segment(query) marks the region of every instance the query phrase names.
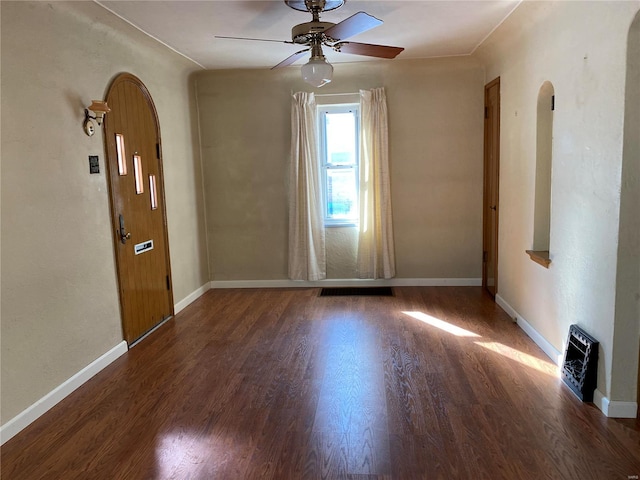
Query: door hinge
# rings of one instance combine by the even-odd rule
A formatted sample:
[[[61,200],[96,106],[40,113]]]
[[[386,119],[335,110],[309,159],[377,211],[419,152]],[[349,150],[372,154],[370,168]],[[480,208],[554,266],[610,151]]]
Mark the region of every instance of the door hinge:
[[[160,147],[159,143],[156,143],[156,152],[157,158],[159,161],[160,157]]]
[[[483,261],[485,264],[488,260],[488,253],[487,251],[483,251]]]
[[[551,100],[551,110],[554,111],[555,109],[555,95],[552,95]]]
[[[168,274],[166,277],[166,284],[167,290],[170,290],[170,282]]]

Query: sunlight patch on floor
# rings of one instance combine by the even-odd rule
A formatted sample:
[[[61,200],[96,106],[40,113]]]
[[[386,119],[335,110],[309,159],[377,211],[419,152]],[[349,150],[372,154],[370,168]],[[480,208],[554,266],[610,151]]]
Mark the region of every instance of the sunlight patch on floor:
[[[559,377],[558,367],[550,361],[545,361],[498,342],[484,341],[474,341],[475,344],[491,351],[499,354],[523,365],[534,369],[545,374],[556,377]],[[480,335],[419,311],[403,311],[402,313],[422,322],[459,337],[469,337],[482,338]]]
[[[403,313],[415,319],[432,326],[435,327],[459,337],[480,337],[480,335],[474,333],[452,324],[418,311],[403,311]]]
[[[543,360],[498,342],[483,342],[475,341],[474,343],[477,345],[506,357],[523,365],[534,369],[545,374],[556,377],[558,376],[558,367],[550,361]]]
[[[216,450],[216,444],[209,439],[186,432],[162,434],[158,439],[155,450],[157,478],[176,478],[176,475],[186,475],[190,477],[200,473],[206,460],[212,458],[212,450]],[[233,455],[228,445],[218,445],[219,455],[215,456],[217,465],[208,465],[209,468],[218,467],[231,459]]]

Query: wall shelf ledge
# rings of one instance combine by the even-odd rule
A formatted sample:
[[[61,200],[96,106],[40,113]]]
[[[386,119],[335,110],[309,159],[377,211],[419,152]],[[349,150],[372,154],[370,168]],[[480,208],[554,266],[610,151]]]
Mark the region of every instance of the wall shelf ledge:
[[[526,252],[530,257],[533,261],[543,266],[543,267],[548,268],[551,263],[551,260],[549,255],[549,251],[540,251],[526,250]]]

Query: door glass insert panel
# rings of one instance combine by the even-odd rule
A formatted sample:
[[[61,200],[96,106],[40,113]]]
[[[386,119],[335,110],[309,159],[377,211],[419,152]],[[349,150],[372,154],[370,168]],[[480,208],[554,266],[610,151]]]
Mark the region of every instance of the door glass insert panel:
[[[152,210],[156,210],[158,206],[157,201],[157,195],[156,176],[152,174],[153,175],[149,175],[149,188],[150,192],[151,208]]]
[[[135,188],[136,194],[140,194],[144,193],[143,177],[142,166],[142,159],[140,155],[134,155],[133,160],[134,158],[134,166]]]
[[[124,176],[122,175],[127,175],[127,169],[125,149],[124,137],[125,136],[119,133],[115,133],[116,145],[116,154],[117,158],[118,170],[119,175]]]

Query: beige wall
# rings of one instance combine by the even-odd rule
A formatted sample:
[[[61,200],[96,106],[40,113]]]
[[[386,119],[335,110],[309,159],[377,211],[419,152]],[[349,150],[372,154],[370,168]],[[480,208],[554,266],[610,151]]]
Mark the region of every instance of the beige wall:
[[[158,110],[162,135],[169,234],[175,301],[179,301],[208,281],[200,167],[194,140],[195,109],[188,78],[195,65],[130,27],[93,2],[1,2],[2,85],[1,114],[2,140],[2,231],[1,416],[3,424],[123,340],[120,319],[101,131],[90,139],[82,130],[83,109],[92,99],[102,99],[113,76],[125,71],[135,74],[147,85]],[[89,175],[87,155],[100,155],[101,174]]]
[[[562,350],[570,324],[578,323],[601,342],[597,389],[607,397],[613,392],[612,371],[627,371],[616,379],[617,385],[635,385],[638,347],[637,328],[625,333],[636,353],[629,358],[613,358],[613,348],[624,113],[627,36],[632,19],[640,6],[639,2],[524,2],[478,50],[475,56],[487,66],[487,80],[501,76],[501,150],[499,264],[499,295],[557,349]],[[536,104],[539,89],[546,80],[553,83],[555,92],[550,249],[552,264],[548,270],[532,262],[524,252],[532,246],[535,178]],[[619,400],[636,401],[629,388],[621,388]],[[639,102],[637,96],[626,101]]]
[[[611,398],[616,399],[630,399],[638,391],[634,381],[638,379],[633,374],[633,359],[638,357],[638,337],[640,337],[640,217],[638,210],[640,203],[640,11],[636,16],[629,33],[627,56],[627,68],[625,90],[625,109],[620,218],[617,271],[616,308],[612,380]]]
[[[357,261],[358,231],[357,227],[331,227],[326,229],[326,273],[328,279],[350,279],[357,278]]]
[[[380,86],[386,87],[390,126],[389,137],[397,274],[401,278],[479,278],[481,274],[481,228],[483,113],[483,69],[470,57],[434,60],[373,62],[335,65],[334,81],[317,93],[347,93]],[[210,266],[213,280],[270,280],[287,278],[287,172],[290,136],[290,96],[293,91],[310,90],[301,80],[299,65],[274,71],[263,70],[208,71],[196,74],[207,207]],[[354,250],[334,251],[337,238],[349,237],[348,232],[330,229],[328,233],[328,274],[335,277],[354,276],[345,262],[353,262]]]

